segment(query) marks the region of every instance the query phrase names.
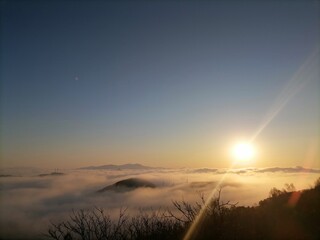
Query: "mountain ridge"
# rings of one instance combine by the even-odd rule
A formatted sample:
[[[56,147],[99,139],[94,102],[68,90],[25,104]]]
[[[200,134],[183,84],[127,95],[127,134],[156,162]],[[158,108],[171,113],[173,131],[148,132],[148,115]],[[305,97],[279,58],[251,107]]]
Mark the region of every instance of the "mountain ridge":
[[[77,169],[84,170],[144,170],[155,169],[159,169],[159,168],[147,166],[141,164],[135,163],[127,163],[129,164],[124,164],[120,165],[110,164],[95,166],[91,166],[79,168]]]

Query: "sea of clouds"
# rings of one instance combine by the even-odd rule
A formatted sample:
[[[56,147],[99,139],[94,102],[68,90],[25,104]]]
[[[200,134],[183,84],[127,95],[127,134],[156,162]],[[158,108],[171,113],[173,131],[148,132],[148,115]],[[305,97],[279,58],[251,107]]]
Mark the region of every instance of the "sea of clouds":
[[[0,238],[10,239],[11,238],[32,239],[44,237],[40,234],[46,233],[51,222],[58,222],[68,217],[72,210],[83,209],[91,209],[95,207],[102,207],[112,216],[117,216],[120,208],[128,207],[128,212],[132,214],[138,211],[162,208],[163,209],[172,208],[172,200],[183,200],[193,203],[200,200],[200,195],[209,196],[216,187],[222,187],[221,197],[223,201],[230,201],[239,205],[251,206],[259,203],[259,201],[267,197],[272,187],[282,189],[286,183],[293,183],[297,190],[311,187],[320,175],[320,169],[308,169],[300,167],[284,168],[274,167],[272,168],[247,168],[230,170],[205,168],[199,169],[162,169],[108,170],[64,170],[62,175],[49,175],[39,176],[39,174],[48,173],[48,170],[38,169],[2,169],[0,183]],[[107,191],[103,193],[96,193],[101,189],[118,181],[132,177],[144,179],[156,184],[157,188],[140,188],[129,191]]]

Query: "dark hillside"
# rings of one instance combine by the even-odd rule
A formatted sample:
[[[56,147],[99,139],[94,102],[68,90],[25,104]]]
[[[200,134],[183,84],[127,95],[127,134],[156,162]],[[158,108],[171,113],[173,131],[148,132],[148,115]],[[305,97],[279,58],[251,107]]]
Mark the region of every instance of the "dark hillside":
[[[97,191],[99,193],[100,193],[108,191],[116,191],[120,192],[133,190],[139,188],[156,188],[156,185],[149,181],[144,179],[136,178],[129,178],[117,182],[113,184],[103,188]]]

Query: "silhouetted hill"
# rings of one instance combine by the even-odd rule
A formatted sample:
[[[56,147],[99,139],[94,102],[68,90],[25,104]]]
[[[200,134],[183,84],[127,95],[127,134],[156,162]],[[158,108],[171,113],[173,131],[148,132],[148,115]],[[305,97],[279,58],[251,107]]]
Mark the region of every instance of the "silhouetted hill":
[[[156,186],[156,185],[149,181],[143,179],[137,178],[131,178],[123,180],[122,180],[115,183],[97,191],[98,192],[103,192],[112,190],[115,191],[126,191],[135,189],[143,187],[148,188],[155,188]]]
[[[268,198],[262,201],[260,201],[259,206],[256,210],[260,218],[257,218],[257,222],[264,223],[259,229],[265,228],[269,229],[269,235],[270,239],[320,239],[320,226],[319,222],[320,218],[320,187],[314,187],[316,188],[301,191],[283,192],[278,195]],[[268,236],[266,231],[264,235]]]
[[[59,172],[53,172],[51,173],[41,174],[37,175],[40,177],[53,176],[61,176],[66,174]]]
[[[9,174],[1,174],[0,177],[13,177],[13,175]]]
[[[146,166],[139,164],[130,164],[116,165],[110,164],[108,165],[94,166],[90,166],[81,168],[79,169],[86,170],[140,170],[155,169],[152,167]]]
[[[222,211],[220,217],[213,215],[207,218],[203,223],[196,239],[269,239],[285,240],[288,239],[307,239],[313,240],[320,239],[320,187],[316,187],[308,190],[287,192],[286,190],[280,190],[268,198],[259,202],[259,206],[253,207],[237,207],[227,208]]]

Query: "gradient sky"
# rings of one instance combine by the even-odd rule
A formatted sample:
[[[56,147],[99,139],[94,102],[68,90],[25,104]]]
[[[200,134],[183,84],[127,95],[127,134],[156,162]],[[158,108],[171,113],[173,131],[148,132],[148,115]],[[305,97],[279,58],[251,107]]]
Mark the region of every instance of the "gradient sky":
[[[291,166],[320,167],[319,141],[320,105],[319,43],[320,15],[319,1],[201,1],[127,1],[1,1],[1,166],[75,167],[113,163],[117,164],[136,162],[152,166],[173,167],[228,167],[232,161],[229,152],[234,142],[240,139],[249,139],[259,132],[254,141],[257,151],[256,160],[250,164],[257,167],[272,166]],[[260,133],[259,128],[265,125]]]

